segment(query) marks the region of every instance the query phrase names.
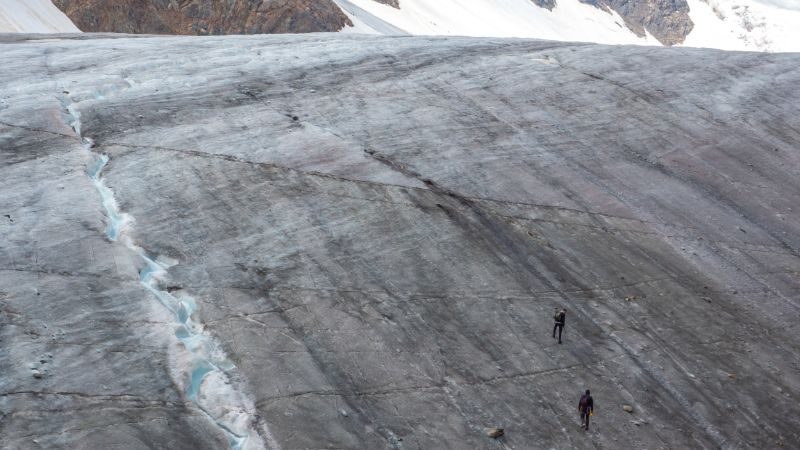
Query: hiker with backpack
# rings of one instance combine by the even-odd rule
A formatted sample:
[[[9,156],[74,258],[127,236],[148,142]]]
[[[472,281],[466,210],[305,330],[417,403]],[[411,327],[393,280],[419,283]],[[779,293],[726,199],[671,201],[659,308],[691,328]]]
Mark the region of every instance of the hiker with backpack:
[[[581,398],[579,402],[578,409],[581,419],[581,424],[582,428],[588,431],[589,427],[589,423],[590,417],[593,413],[593,399],[590,393],[590,390],[587,389],[585,393]]]
[[[557,337],[556,336],[556,331],[558,331],[558,343],[561,345],[562,341],[561,337],[565,323],[565,318],[566,312],[563,308],[559,311],[557,307],[554,317],[555,322],[553,330],[553,338]]]

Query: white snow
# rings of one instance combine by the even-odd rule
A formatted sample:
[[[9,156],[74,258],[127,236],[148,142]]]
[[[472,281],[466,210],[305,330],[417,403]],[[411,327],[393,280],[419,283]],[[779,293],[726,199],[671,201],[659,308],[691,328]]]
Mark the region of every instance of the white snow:
[[[659,44],[651,37],[639,37],[626,27],[621,17],[613,11],[603,10],[576,0],[559,0],[552,11],[538,6],[529,0],[400,0],[400,10],[371,0],[338,0],[339,4],[351,18],[364,19],[356,28],[361,29],[376,18],[413,35],[444,35],[534,38],[568,41],[581,41],[611,44]],[[380,32],[373,25],[372,30]],[[373,16],[366,20],[365,15]]]
[[[800,11],[800,1],[796,0],[753,0],[757,3],[760,3],[764,5],[780,8],[793,10]]]
[[[367,34],[390,35],[405,35],[409,33],[381,19],[358,7],[348,0],[333,0],[350,19],[353,25],[342,29],[341,32],[347,34]]]
[[[538,6],[530,0],[400,0],[400,10],[371,0],[335,0],[355,25],[344,29],[345,33],[371,34],[452,35],[468,36],[536,38],[565,41],[580,41],[610,44],[627,44],[660,45],[648,32],[644,38],[636,36],[616,12],[602,9],[574,0],[558,0],[552,11]],[[694,27],[682,45],[737,50],[773,51],[777,52],[800,51],[800,0],[687,0]],[[0,32],[52,33],[81,31],[49,0],[0,0]]]
[[[557,0],[555,8],[551,11],[536,5],[530,0],[400,0],[400,9],[377,3],[373,0],[335,0],[353,21],[355,26],[346,28],[348,33],[476,36],[491,37],[523,37],[567,41],[581,41],[611,44],[640,44],[661,45],[649,32],[643,39],[635,35],[616,12],[608,11],[574,0]],[[778,51],[800,51],[800,0],[687,0],[690,8],[690,16],[695,26],[682,45],[733,50]]]
[[[694,24],[694,28],[687,37],[683,44],[684,46],[715,48],[729,50],[741,50],[745,49],[745,45],[738,37],[735,29],[731,27],[722,19],[718,16],[710,5],[702,0],[687,0],[690,8],[690,16]]]
[[[339,32],[346,34],[372,34],[376,35],[389,34],[378,31],[375,27],[366,23],[364,15],[356,13],[354,13],[349,9],[350,5],[346,5],[344,1],[340,1],[334,0],[350,19],[353,24],[352,26],[346,26]]]
[[[50,0],[0,0],[0,32],[47,33],[76,33],[80,31],[63,12],[58,9]]]
[[[800,51],[800,0],[688,0],[690,8],[690,16],[695,24],[695,28],[689,35],[684,43],[686,46],[719,48],[733,50],[750,50],[779,52]]]
[[[378,35],[383,34],[368,25],[358,17],[346,13],[349,17],[354,26],[345,26],[340,32],[346,34],[371,34]]]

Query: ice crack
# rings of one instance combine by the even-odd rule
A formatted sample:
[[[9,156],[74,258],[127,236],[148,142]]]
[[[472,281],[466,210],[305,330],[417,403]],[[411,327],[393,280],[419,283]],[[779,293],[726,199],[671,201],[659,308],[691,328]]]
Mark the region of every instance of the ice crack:
[[[193,315],[197,308],[197,303],[193,297],[186,295],[175,295],[159,288],[161,280],[167,276],[167,270],[178,262],[167,258],[150,255],[124,234],[134,222],[134,217],[120,210],[113,191],[105,183],[103,172],[110,160],[109,155],[95,152],[93,139],[82,135],[80,113],[70,99],[64,96],[62,103],[70,119],[70,125],[91,157],[86,172],[100,196],[107,220],[106,235],[112,242],[120,242],[141,258],[144,265],[139,274],[140,283],[170,312],[175,337],[183,344],[186,354],[181,356],[186,361],[188,380],[176,380],[178,385],[185,385],[185,394],[226,436],[231,450],[251,450],[265,447],[265,440],[269,447],[277,449],[277,444],[263,423],[261,435],[256,429],[256,421],[252,401],[240,390],[234,380],[236,369],[217,340],[205,332],[203,324],[193,319]]]

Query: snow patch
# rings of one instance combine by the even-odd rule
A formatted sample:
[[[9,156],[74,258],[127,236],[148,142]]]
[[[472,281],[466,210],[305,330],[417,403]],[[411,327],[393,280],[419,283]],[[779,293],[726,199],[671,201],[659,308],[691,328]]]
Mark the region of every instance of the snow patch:
[[[695,26],[684,42],[684,46],[715,48],[730,50],[748,50],[755,51],[788,52],[800,51],[800,0],[687,0],[690,8],[690,16]]]
[[[354,26],[345,26],[340,32],[346,34],[392,35],[397,34],[406,34],[401,30],[394,30],[393,26],[383,21],[352,4],[347,0],[333,0],[339,7],[349,18]]]
[[[0,0],[0,32],[45,33],[79,33],[80,31],[63,12],[58,9],[50,0]]]
[[[444,35],[533,38],[567,41],[580,41],[613,44],[626,44],[659,45],[658,41],[650,37],[640,38],[625,26],[623,20],[616,12],[603,10],[576,0],[559,0],[552,11],[539,7],[529,0],[400,0],[400,10],[371,0],[337,0],[351,18],[363,20],[356,28],[360,30],[363,25],[369,26],[377,19],[414,35]],[[378,26],[371,26],[371,30],[381,32]]]
[[[451,35],[486,37],[512,37],[619,44],[662,45],[649,32],[643,37],[635,36],[616,11],[598,8],[577,0],[558,0],[552,11],[538,6],[529,0],[400,0],[400,10],[371,0],[335,0],[354,23],[354,27],[348,27],[344,31],[350,33],[376,34]],[[800,51],[800,0],[687,0],[694,27],[682,45],[730,50],[773,51],[779,52]]]

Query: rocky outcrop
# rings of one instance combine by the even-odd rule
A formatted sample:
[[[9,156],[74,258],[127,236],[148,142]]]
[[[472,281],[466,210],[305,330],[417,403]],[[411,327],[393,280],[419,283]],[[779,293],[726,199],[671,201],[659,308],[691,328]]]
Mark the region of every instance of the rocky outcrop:
[[[391,6],[399,9],[399,0],[373,0],[379,3]]]
[[[86,32],[105,32],[198,35],[281,33],[296,33],[330,31],[338,31],[352,22],[331,0],[265,0],[261,1],[239,0],[224,1],[188,0],[123,0],[117,1],[95,0],[54,0],[55,5],[65,12],[78,28]]]
[[[682,43],[694,26],[689,14],[689,8],[686,0],[582,0],[580,1],[604,8],[608,8],[615,11],[625,20],[625,24],[638,36],[645,37],[645,30],[665,45],[673,45]]]
[[[552,10],[556,5],[556,0],[531,0],[533,3],[540,7],[548,9],[548,10]]]

